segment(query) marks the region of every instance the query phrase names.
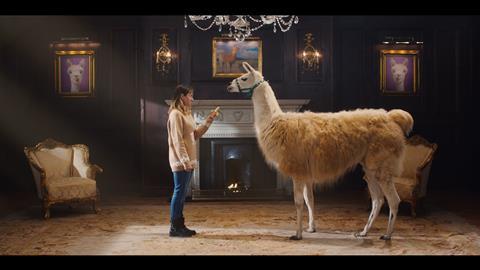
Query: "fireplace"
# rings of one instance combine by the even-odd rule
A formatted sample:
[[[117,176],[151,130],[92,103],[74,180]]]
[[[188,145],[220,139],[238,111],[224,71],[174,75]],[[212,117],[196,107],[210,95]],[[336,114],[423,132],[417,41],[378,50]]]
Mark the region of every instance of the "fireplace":
[[[277,173],[267,165],[259,149],[255,138],[209,138],[200,140],[200,158],[201,162],[200,171],[200,188],[193,191],[193,198],[198,199],[202,198],[209,199],[215,198],[220,199],[280,199],[286,195],[284,187],[277,185]]]
[[[199,169],[195,170],[191,185],[187,196],[191,196],[193,200],[223,200],[274,199],[281,199],[290,196],[292,192],[292,181],[276,171],[266,164],[262,154],[257,144],[254,123],[253,105],[251,100],[194,100],[193,105],[193,114],[197,123],[203,123],[206,117],[212,109],[220,105],[220,114],[197,144],[197,155],[199,163]],[[283,111],[299,111],[303,105],[308,104],[309,100],[278,100],[279,104]],[[171,100],[166,100],[166,104],[170,104]]]

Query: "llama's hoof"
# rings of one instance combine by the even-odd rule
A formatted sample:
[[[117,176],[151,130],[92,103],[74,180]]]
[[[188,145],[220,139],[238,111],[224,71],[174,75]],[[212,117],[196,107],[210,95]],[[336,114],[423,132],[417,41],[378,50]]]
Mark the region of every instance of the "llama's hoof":
[[[354,233],[354,236],[357,238],[363,238],[367,236],[367,234],[362,232],[356,232],[358,233]]]
[[[379,238],[382,240],[387,240],[385,241],[390,240],[391,240],[391,236],[387,235],[383,235]]]
[[[292,236],[288,239],[293,240],[301,240],[302,238],[303,237],[298,237],[295,235]]]
[[[314,228],[308,228],[306,231],[310,233],[312,233],[316,232],[316,229]]]

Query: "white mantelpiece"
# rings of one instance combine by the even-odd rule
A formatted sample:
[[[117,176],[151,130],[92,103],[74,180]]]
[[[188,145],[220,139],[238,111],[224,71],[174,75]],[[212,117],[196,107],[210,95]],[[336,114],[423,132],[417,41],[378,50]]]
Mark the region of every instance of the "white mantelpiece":
[[[197,124],[203,123],[208,114],[218,106],[220,106],[220,113],[208,130],[201,138],[254,138],[255,136],[253,104],[251,100],[194,100],[192,107],[193,114]],[[310,99],[286,99],[277,101],[284,112],[289,111],[299,111],[301,107],[309,103]],[[291,191],[290,181],[277,172],[277,187],[286,189]],[[193,189],[200,189],[200,173],[198,169],[194,171],[192,186]],[[197,142],[197,157],[200,157],[200,146]],[[171,100],[164,100],[167,104],[171,104]],[[201,166],[202,161],[199,159],[199,166]]]
[[[220,113],[207,132],[203,136],[203,138],[236,138],[255,137],[253,105],[252,100],[198,100],[193,102],[193,112],[196,122],[199,124],[204,122],[206,116],[214,109],[218,106],[220,106]],[[309,100],[279,100],[279,103],[283,111],[299,111],[303,105],[308,104]]]

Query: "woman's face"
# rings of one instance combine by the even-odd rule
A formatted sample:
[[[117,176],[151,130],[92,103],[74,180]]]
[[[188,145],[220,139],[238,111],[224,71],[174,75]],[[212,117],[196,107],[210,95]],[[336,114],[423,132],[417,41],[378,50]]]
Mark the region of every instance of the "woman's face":
[[[182,94],[181,99],[184,105],[188,107],[191,107],[192,105],[193,100],[194,100],[193,96],[193,92],[191,91],[189,92],[187,93],[189,94],[183,95]]]

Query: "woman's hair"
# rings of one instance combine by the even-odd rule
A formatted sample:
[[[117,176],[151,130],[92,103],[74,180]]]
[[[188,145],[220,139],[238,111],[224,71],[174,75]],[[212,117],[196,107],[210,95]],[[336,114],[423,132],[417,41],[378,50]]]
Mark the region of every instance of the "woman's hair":
[[[191,91],[193,94],[193,88],[184,86],[182,85],[178,85],[175,90],[174,96],[170,105],[169,112],[168,110],[169,114],[173,109],[176,109],[185,114],[191,113],[184,105],[181,99],[181,97],[186,95],[190,93]]]

